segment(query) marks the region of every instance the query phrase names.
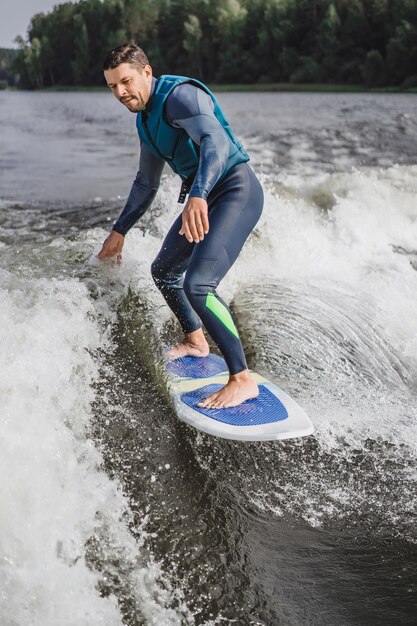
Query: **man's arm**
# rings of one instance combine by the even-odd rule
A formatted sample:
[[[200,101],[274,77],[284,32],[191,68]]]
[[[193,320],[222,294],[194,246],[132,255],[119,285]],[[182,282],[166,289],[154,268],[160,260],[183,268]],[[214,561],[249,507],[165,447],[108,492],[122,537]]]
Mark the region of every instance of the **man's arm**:
[[[224,172],[228,161],[230,149],[230,141],[226,132],[213,113],[214,104],[210,96],[203,90],[189,83],[184,83],[174,89],[167,100],[166,111],[168,120],[173,126],[183,128],[195,144],[200,146],[199,166],[190,193],[190,197],[198,197],[206,200],[209,193]]]
[[[142,144],[140,154],[139,169],[130,191],[127,201],[123,210],[112,229],[124,236],[137,221],[146,211],[153,201],[159,187],[161,175],[165,162],[150,151],[146,145]]]
[[[97,256],[102,260],[115,257],[117,262],[121,262],[121,254],[124,242],[124,236],[149,207],[154,199],[158,189],[162,172],[165,162],[161,159],[151,153],[147,146],[142,144],[140,154],[139,169],[130,191],[127,201],[123,210],[113,227],[112,231],[105,241],[101,250]]]
[[[230,149],[230,141],[224,129],[213,113],[214,104],[210,96],[203,90],[189,83],[184,83],[175,88],[167,99],[166,110],[168,120],[173,126],[183,128],[195,144],[200,145],[200,152],[198,169],[190,191],[189,198],[182,213],[182,227],[178,234],[184,235],[188,241],[197,243],[203,240],[209,229],[207,197],[209,193],[224,172],[228,161]]]

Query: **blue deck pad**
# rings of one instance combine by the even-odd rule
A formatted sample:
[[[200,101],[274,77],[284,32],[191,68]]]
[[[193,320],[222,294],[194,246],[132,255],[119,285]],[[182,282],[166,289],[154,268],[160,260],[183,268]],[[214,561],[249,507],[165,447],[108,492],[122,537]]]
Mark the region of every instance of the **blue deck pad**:
[[[217,375],[221,373],[228,372],[227,366],[223,358],[214,354],[210,354],[206,357],[182,357],[168,363],[166,367],[167,371],[179,377],[196,379],[201,378],[206,378]]]
[[[208,409],[197,406],[197,403],[202,401],[211,394],[219,390],[223,385],[215,384],[211,384],[206,386],[181,395],[181,400],[194,410],[214,420],[235,426],[242,426],[261,425],[284,420],[288,418],[288,413],[285,407],[277,397],[268,389],[263,385],[259,385],[259,397],[248,400],[240,405],[235,407],[220,409]]]

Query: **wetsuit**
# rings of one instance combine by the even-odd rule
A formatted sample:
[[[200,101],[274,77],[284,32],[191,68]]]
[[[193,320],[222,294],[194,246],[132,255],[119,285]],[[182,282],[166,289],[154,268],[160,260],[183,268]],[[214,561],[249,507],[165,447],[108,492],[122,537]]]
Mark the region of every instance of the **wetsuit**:
[[[181,83],[173,89],[166,99],[165,110],[166,121],[175,128],[183,129],[199,151],[198,167],[191,186],[190,195],[205,199],[208,204],[209,232],[200,243],[189,242],[184,235],[178,235],[182,225],[182,215],[178,216],[168,233],[152,266],[152,277],[179,321],[185,334],[199,329],[202,322],[222,353],[232,374],[242,372],[247,366],[241,342],[229,308],[215,291],[219,283],[235,261],[245,241],[259,219],[263,205],[263,193],[259,182],[249,165],[245,162],[238,163],[224,175],[231,149],[230,139],[214,113],[214,103],[209,94],[193,84]],[[124,235],[128,231],[151,204],[156,194],[165,161],[141,141],[139,170],[124,208],[113,229]],[[150,101],[155,90],[157,80],[153,79]]]

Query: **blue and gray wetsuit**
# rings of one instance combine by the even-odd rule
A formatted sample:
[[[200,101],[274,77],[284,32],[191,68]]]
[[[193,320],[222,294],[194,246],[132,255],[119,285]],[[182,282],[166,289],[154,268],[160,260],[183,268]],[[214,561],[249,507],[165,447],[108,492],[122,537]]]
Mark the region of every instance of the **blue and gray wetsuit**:
[[[247,162],[249,158],[231,132],[215,98],[204,85],[185,79],[178,80],[163,98],[163,125],[151,118],[161,114],[155,98],[166,88],[166,80],[158,93],[158,82],[165,78],[153,79],[151,96],[145,110],[138,114],[138,127],[141,143],[139,170],[124,208],[113,229],[124,235],[150,206],[156,194],[165,161],[173,168],[190,187],[190,196],[207,199],[209,214],[209,232],[200,243],[188,242],[184,235],[178,235],[182,225],[181,214],[173,223],[152,266],[152,277],[179,321],[184,333],[191,333],[204,325],[224,356],[231,374],[236,374],[247,368],[243,348],[229,308],[216,292],[217,286],[237,258],[244,243],[260,217],[263,206],[263,193],[260,183]],[[171,143],[158,135],[165,126],[165,134],[174,133]],[[197,160],[193,166],[193,150]]]

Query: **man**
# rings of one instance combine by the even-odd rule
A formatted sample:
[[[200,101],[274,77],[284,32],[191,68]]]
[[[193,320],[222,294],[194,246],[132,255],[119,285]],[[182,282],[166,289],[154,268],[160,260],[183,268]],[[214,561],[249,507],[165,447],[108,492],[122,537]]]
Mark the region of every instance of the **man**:
[[[152,266],[152,277],[179,321],[185,336],[183,341],[168,352],[170,360],[185,356],[205,357],[210,351],[202,329],[202,323],[221,351],[229,368],[229,381],[222,389],[206,398],[199,406],[216,409],[235,406],[258,395],[258,386],[248,371],[242,345],[229,308],[216,293],[217,286],[236,259],[244,243],[260,217],[263,205],[263,193],[259,181],[247,163],[249,157],[234,135],[212,93],[199,81],[178,76],[165,75],[155,79],[145,53],[136,44],[126,43],[110,51],[104,63],[104,74],[108,85],[116,98],[137,116],[137,128],[141,145],[139,170],[124,208],[98,255],[99,259],[115,258],[120,263],[125,235],[151,204],[156,194],[165,161],[183,180],[179,201],[184,202],[187,192],[189,197],[182,212],[169,231]]]

